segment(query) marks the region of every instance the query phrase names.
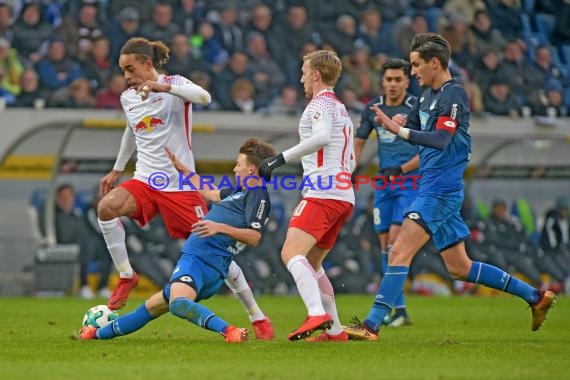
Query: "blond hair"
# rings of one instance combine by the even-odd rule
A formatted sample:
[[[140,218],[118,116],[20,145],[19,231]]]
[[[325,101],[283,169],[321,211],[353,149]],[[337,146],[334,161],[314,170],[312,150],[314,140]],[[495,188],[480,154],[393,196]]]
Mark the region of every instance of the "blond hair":
[[[303,61],[309,61],[311,69],[319,71],[321,75],[321,79],[324,84],[330,86],[334,86],[341,74],[342,70],[342,63],[336,52],[331,50],[319,50],[307,54],[303,57]]]

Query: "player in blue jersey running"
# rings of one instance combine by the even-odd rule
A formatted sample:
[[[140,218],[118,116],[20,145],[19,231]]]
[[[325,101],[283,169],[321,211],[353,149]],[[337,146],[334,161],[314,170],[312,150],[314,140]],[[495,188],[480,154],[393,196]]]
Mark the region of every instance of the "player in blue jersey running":
[[[227,275],[233,256],[243,251],[248,245],[255,246],[260,242],[263,228],[268,218],[270,207],[269,195],[259,176],[258,168],[261,161],[276,154],[274,147],[254,138],[247,140],[240,148],[234,169],[235,176],[248,181],[243,186],[233,190],[227,189],[201,190],[199,176],[194,173],[190,179],[195,188],[210,201],[216,202],[209,213],[192,227],[192,233],[185,243],[181,256],[171,277],[170,283],[161,291],[153,295],[133,312],[122,316],[103,328],[98,329],[88,326],[81,329],[79,338],[84,340],[95,339],[108,339],[132,333],[145,326],[148,322],[169,311],[174,315],[187,320],[201,327],[221,334],[227,342],[234,343],[247,340],[248,333],[246,329],[230,325],[198,302],[211,297],[217,292]],[[176,169],[187,178],[193,173],[165,148]]]
[[[418,101],[408,116],[405,127],[390,119],[379,107],[374,106],[377,120],[384,128],[413,143],[419,145],[421,184],[418,194],[406,213],[404,221],[391,251],[388,267],[368,316],[362,323],[357,318],[344,330],[354,339],[377,340],[379,329],[385,316],[389,313],[402,290],[414,255],[431,237],[442,257],[449,272],[454,278],[483,285],[510,293],[523,299],[529,304],[532,311],[531,329],[535,331],[539,329],[556,297],[554,293],[537,289],[496,267],[484,263],[471,261],[466,253],[464,241],[471,233],[459,214],[463,199],[463,174],[469,159],[471,148],[471,141],[468,130],[470,109],[468,96],[462,86],[449,73],[450,44],[442,36],[432,33],[425,33],[414,36],[410,48],[410,59],[413,74],[424,89]]]
[[[387,268],[389,251],[398,233],[403,220],[404,211],[414,200],[417,190],[417,181],[408,176],[418,176],[419,159],[417,146],[382,128],[375,119],[376,115],[371,107],[377,106],[390,117],[399,115],[404,119],[411,110],[417,99],[406,91],[409,85],[410,64],[402,59],[389,59],[382,65],[382,84],[385,94],[374,98],[367,105],[361,116],[361,120],[354,139],[355,148],[356,164],[360,165],[362,150],[371,132],[375,130],[377,135],[379,166],[379,174],[389,179],[394,179],[391,184],[384,187],[383,180],[378,180],[374,196],[373,221],[380,245],[382,267],[384,274]],[[410,319],[407,313],[403,291],[396,300],[394,305],[395,313],[384,322],[388,325],[396,327],[411,324]]]

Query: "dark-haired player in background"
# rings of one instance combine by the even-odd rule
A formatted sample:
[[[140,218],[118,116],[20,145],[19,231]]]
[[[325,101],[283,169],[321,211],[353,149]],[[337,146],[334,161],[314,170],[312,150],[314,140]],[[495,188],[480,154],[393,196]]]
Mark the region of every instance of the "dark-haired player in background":
[[[362,151],[371,132],[375,130],[377,134],[379,166],[379,174],[387,178],[395,180],[392,185],[374,191],[373,221],[381,249],[382,270],[385,274],[388,264],[388,255],[402,224],[405,208],[409,206],[415,198],[417,190],[417,182],[410,178],[404,179],[403,175],[409,176],[418,175],[419,159],[417,146],[410,143],[396,134],[384,129],[375,119],[376,115],[371,107],[377,106],[391,118],[399,114],[404,119],[411,110],[417,99],[406,91],[409,85],[410,64],[402,59],[389,59],[382,65],[382,84],[385,94],[372,99],[366,106],[361,116],[360,125],[356,132],[354,142],[357,168],[360,164]],[[392,327],[411,324],[407,311],[403,291],[398,297],[394,303],[395,313],[385,323]],[[384,186],[384,182],[378,179],[377,184],[379,188]]]
[[[448,67],[451,52],[449,42],[434,32],[415,35],[410,48],[410,59],[412,71],[424,89],[416,105],[409,115],[405,127],[392,120],[378,107],[374,107],[378,122],[386,129],[415,144],[420,145],[420,173],[422,177],[420,191],[407,212],[399,234],[392,248],[388,267],[368,316],[362,323],[357,318],[344,330],[354,339],[377,340],[381,323],[392,308],[405,283],[411,261],[420,248],[431,238],[440,252],[448,270],[454,278],[480,284],[516,295],[523,299],[530,305],[532,313],[531,329],[535,331],[539,329],[556,297],[554,293],[537,289],[494,266],[470,260],[466,253],[464,241],[471,233],[459,214],[463,200],[463,174],[469,159],[471,148],[471,139],[469,135],[469,99],[463,87],[450,74]]]

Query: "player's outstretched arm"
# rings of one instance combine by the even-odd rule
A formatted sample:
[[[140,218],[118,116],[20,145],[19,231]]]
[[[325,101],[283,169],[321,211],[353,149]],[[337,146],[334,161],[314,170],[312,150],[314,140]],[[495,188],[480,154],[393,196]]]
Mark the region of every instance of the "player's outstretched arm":
[[[450,142],[453,136],[453,135],[449,130],[449,128],[443,129],[436,128],[436,130],[432,132],[414,130],[403,127],[397,122],[389,118],[378,106],[374,105],[372,108],[376,115],[376,119],[383,128],[414,144],[426,146],[440,150],[444,150]]]
[[[184,175],[184,177],[189,179],[193,187],[202,195],[208,200],[214,202],[218,202],[221,200],[220,191],[219,189],[211,189],[209,183],[207,187],[200,181],[200,177],[197,173],[193,172],[180,161],[176,157],[168,147],[164,146],[165,151],[171,161],[172,164],[176,170]]]
[[[179,97],[185,101],[201,104],[209,104],[211,101],[211,96],[206,90],[186,79],[186,83],[182,85],[164,83],[160,83],[153,81],[146,81],[137,87],[137,92],[141,94],[143,100],[147,99],[150,92],[166,92]]]
[[[249,246],[253,246],[254,247],[258,245],[261,239],[262,233],[251,228],[237,228],[223,223],[219,223],[208,220],[203,220],[196,223],[192,226],[192,234],[201,237],[206,237],[215,235],[219,233],[224,234],[236,240]]]

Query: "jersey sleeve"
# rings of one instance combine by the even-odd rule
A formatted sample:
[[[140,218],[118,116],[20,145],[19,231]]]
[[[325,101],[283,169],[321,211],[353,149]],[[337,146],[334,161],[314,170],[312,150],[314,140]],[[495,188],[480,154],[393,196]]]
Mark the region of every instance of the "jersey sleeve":
[[[369,108],[372,105],[369,103],[362,112],[359,126],[356,131],[355,136],[357,138],[366,140],[374,128],[374,126],[371,121],[370,117],[372,112]]]
[[[253,229],[259,232],[261,232],[268,219],[270,207],[270,201],[267,192],[261,189],[258,189],[248,192],[245,202],[245,206],[246,222],[247,228]]]
[[[437,130],[443,130],[453,135],[455,134],[458,126],[459,120],[463,111],[463,104],[464,94],[459,88],[453,87],[448,89],[442,94],[438,106],[438,117],[436,121],[435,128]]]

